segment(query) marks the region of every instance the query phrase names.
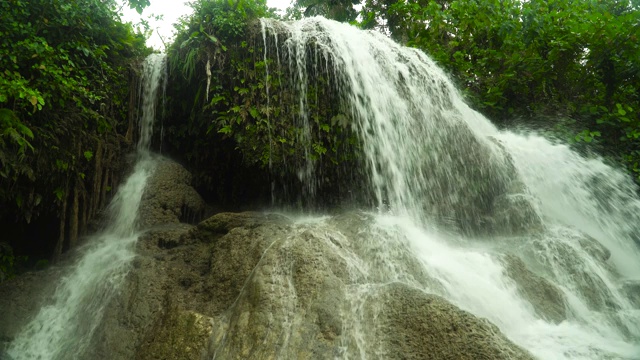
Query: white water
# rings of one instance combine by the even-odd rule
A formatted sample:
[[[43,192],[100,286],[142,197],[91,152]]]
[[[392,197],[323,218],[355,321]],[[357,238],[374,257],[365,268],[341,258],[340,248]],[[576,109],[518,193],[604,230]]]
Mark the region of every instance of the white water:
[[[598,160],[582,158],[564,146],[556,145],[534,135],[524,136],[496,130],[491,123],[465,105],[445,75],[427,56],[415,50],[402,48],[379,34],[362,32],[348,26],[322,19],[309,19],[280,27],[292,34],[281,50],[273,52],[284,65],[294,61],[292,81],[301,94],[305,94],[308,79],[306,61],[319,61],[303,55],[309,43],[316,44],[319,55],[332,58],[333,71],[361,139],[379,206],[389,205],[389,213],[371,214],[374,220],[357,239],[347,239],[326,217],[300,222],[300,232],[313,231],[349,263],[348,312],[342,313],[345,322],[340,355],[345,358],[377,358],[384,352],[371,339],[369,326],[363,320],[364,303],[381,285],[400,281],[425,291],[440,294],[459,307],[494,322],[509,338],[541,359],[640,359],[640,311],[621,290],[623,281],[638,280],[640,256],[633,239],[640,206],[633,186],[623,174]],[[12,343],[9,353],[14,359],[67,359],[80,358],[102,316],[103,307],[124,279],[137,237],[135,225],[137,209],[154,162],[145,155],[152,133],[145,124],[141,130],[139,163],[110,206],[113,221],[104,231],[91,239],[67,277],[60,284],[52,300]],[[507,252],[520,256],[529,268],[558,286],[566,297],[567,320],[557,324],[541,318],[508,275],[500,256]],[[517,213],[523,205],[534,210],[532,223],[519,227],[506,226],[503,215],[491,211],[498,199],[507,200],[508,213]],[[587,234],[613,253],[608,261],[584,247]],[[144,79],[160,80],[162,59],[150,57]],[[299,173],[313,190],[314,162],[306,162]],[[283,308],[294,309],[295,289],[287,285],[291,293],[283,293]],[[308,126],[305,99],[300,98],[300,125]],[[144,102],[143,117],[154,117],[154,102]],[[274,23],[265,20],[262,31],[275,31]],[[144,94],[157,94],[157,89],[143,85]],[[471,228],[464,228],[466,222],[483,219]],[[140,121],[152,126],[152,118]],[[491,224],[491,230],[483,232],[485,224]],[[291,319],[289,330],[296,330]],[[264,41],[274,38],[265,34]]]
[[[321,62],[334,66],[328,71],[339,84],[343,98],[363,145],[369,173],[380,207],[389,205],[389,214],[376,214],[377,223],[369,238],[384,253],[377,274],[354,286],[351,333],[354,340],[344,342],[344,356],[367,357],[364,349],[378,345],[366,342],[366,330],[357,322],[364,295],[378,284],[397,280],[442,295],[461,308],[488,319],[499,327],[505,335],[540,359],[640,359],[640,310],[621,289],[624,281],[640,279],[640,252],[632,236],[637,235],[640,222],[640,205],[635,186],[623,173],[606,165],[600,160],[583,158],[565,146],[553,144],[535,134],[523,135],[499,131],[486,119],[465,104],[445,74],[424,53],[397,45],[381,34],[361,31],[320,17],[285,24],[270,20],[262,20],[264,47],[281,46],[267,41],[271,33],[285,31],[287,38],[277,56],[292,72],[291,87],[299,91],[301,119],[307,119],[305,102],[309,76],[305,71]],[[540,318],[527,298],[520,294],[500,258],[505,253],[518,255],[531,270],[555,284],[565,296],[566,319],[558,324]],[[412,272],[403,268],[403,257],[393,257],[404,246],[409,246],[414,257],[439,285],[416,285]],[[370,274],[364,260],[351,255],[343,255],[350,258],[355,273]],[[589,248],[598,248],[598,242],[612,253],[608,261]],[[307,50],[310,46],[322,59],[308,59]],[[312,164],[307,164],[301,172],[313,179]]]
[[[117,292],[125,277],[131,261],[135,255],[134,246],[139,234],[136,228],[138,210],[148,178],[153,171],[156,161],[148,152],[155,113],[157,95],[164,64],[164,55],[151,55],[144,63],[142,82],[142,114],[139,120],[140,128],[140,139],[138,143],[137,160],[133,172],[119,189],[108,207],[108,222],[104,230],[90,237],[84,247],[79,250],[78,259],[68,270],[68,275],[63,278],[53,294],[51,302],[42,307],[34,319],[24,327],[11,344],[7,352],[13,360],[56,359],[54,360],[83,359],[84,350],[90,345],[91,338],[102,318],[104,309],[113,294]]]
[[[140,95],[141,109],[142,113],[138,123],[139,129],[139,137],[137,145],[138,152],[144,152],[149,150],[153,133],[153,126],[156,119],[156,113],[158,96],[158,92],[161,91],[164,99],[164,91],[166,87],[167,76],[166,57],[164,54],[151,54],[145,60],[141,80]]]

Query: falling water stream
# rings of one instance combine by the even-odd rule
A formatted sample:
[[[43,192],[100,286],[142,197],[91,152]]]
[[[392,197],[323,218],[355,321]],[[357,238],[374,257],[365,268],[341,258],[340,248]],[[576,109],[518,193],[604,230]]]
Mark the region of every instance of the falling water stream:
[[[87,244],[81,249],[77,261],[57,287],[51,302],[43,306],[33,320],[24,327],[11,344],[7,352],[13,360],[60,359],[84,359],[83,353],[89,344],[94,331],[100,323],[104,308],[113,294],[119,289],[131,261],[134,257],[134,245],[139,235],[136,226],[138,210],[149,175],[153,172],[155,161],[149,151],[157,98],[165,65],[165,56],[155,54],[149,56],[144,63],[141,88],[141,116],[139,120],[140,133],[133,172],[118,190],[107,210],[107,223],[104,229],[87,240]]]

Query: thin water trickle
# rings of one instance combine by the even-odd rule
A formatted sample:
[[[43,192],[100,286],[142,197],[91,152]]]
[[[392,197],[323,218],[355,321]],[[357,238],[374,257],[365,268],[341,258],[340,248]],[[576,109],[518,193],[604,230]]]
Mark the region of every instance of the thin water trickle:
[[[90,343],[93,334],[102,319],[104,308],[123,282],[131,262],[135,255],[134,246],[139,234],[136,225],[138,211],[148,178],[154,170],[156,161],[149,152],[153,123],[155,118],[158,93],[164,68],[164,56],[155,54],[147,58],[144,64],[141,89],[142,103],[141,116],[139,120],[140,136],[137,149],[137,161],[131,175],[119,188],[107,210],[107,223],[104,230],[90,237],[85,246],[78,251],[76,262],[69,268],[68,275],[61,279],[50,302],[44,305],[34,319],[24,327],[11,344],[7,352],[12,360],[53,360],[84,359],[83,355]]]
[[[145,152],[149,150],[153,133],[153,127],[156,120],[157,102],[159,97],[158,91],[162,96],[165,93],[167,77],[166,56],[163,54],[151,54],[145,60],[143,67],[143,72],[141,78],[140,97],[142,113],[138,123],[139,129],[139,138],[137,144],[137,148],[139,153]]]
[[[264,47],[275,45],[266,41],[276,31],[287,39],[281,44],[284,64],[291,64],[291,81],[299,94],[300,126],[309,126],[304,120],[310,75],[306,71],[317,66],[319,55],[337,83],[343,105],[349,109],[367,161],[367,172],[380,208],[390,209],[388,214],[371,214],[375,221],[366,229],[366,236],[358,237],[359,248],[349,253],[347,245],[334,250],[350,263],[352,282],[344,316],[342,358],[374,358],[378,347],[362,317],[363,302],[383,283],[402,282],[431,293],[440,294],[459,307],[491,321],[513,341],[541,359],[640,359],[640,310],[623,288],[624,282],[640,280],[640,255],[637,239],[640,229],[640,203],[635,186],[623,173],[604,164],[601,160],[583,158],[565,146],[555,145],[535,134],[523,135],[498,130],[484,117],[467,106],[443,71],[425,53],[400,46],[380,33],[361,31],[347,25],[320,18],[309,18],[291,23],[262,19]],[[544,284],[560,297],[558,305],[562,320],[553,321],[524,289],[532,284],[511,273],[504,256],[518,256],[537,285]],[[315,186],[314,163],[305,164],[300,171],[309,188]],[[332,240],[341,237],[328,220],[313,231],[333,232]]]

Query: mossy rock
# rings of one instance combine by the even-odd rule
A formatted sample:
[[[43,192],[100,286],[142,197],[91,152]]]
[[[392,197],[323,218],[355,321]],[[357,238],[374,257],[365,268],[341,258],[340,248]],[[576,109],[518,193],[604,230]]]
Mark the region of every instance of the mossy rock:
[[[213,319],[193,311],[187,311],[179,310],[174,308],[168,312],[164,319],[159,323],[151,333],[148,340],[137,354],[136,359],[141,360],[200,360],[206,351],[207,345],[212,333],[213,325]]]

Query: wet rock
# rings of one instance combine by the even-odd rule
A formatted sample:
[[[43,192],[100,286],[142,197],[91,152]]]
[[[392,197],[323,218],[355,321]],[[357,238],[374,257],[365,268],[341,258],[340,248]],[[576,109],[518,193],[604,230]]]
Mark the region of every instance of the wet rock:
[[[107,304],[102,322],[97,328],[90,348],[85,358],[89,359],[120,360],[137,359],[139,350],[148,342],[148,338],[159,323],[171,317],[170,313],[176,308],[168,301],[174,297],[178,300],[190,293],[174,290],[183,288],[179,283],[179,279],[197,274],[199,260],[201,266],[206,266],[206,254],[203,259],[198,259],[198,253],[206,253],[206,248],[197,248],[200,244],[179,239],[188,239],[188,233],[196,226],[185,224],[167,224],[150,230],[139,238],[136,248],[137,255],[127,276],[124,285],[116,296]],[[161,244],[176,244],[176,246],[166,247]],[[190,265],[185,263],[185,257],[189,257]],[[175,256],[178,252],[182,256]]]
[[[197,192],[190,186],[191,180],[191,174],[179,164],[167,159],[159,159],[156,169],[149,179],[141,203],[139,216],[140,224],[143,228],[161,224],[186,222],[191,223],[199,221],[205,209],[205,204]]]
[[[176,359],[187,360],[201,360],[207,344],[212,333],[213,323],[213,319],[193,311],[184,311],[173,309],[167,312],[163,319],[156,324],[150,333],[150,337],[147,341],[141,348],[136,359],[141,360]]]
[[[539,232],[543,230],[543,222],[534,205],[535,200],[528,192],[525,185],[519,181],[512,181],[507,191],[495,198],[493,205],[491,222],[494,229],[492,232],[503,235],[519,235]]]
[[[324,359],[328,358],[451,359],[529,359],[528,353],[510,342],[491,324],[457,308],[443,299],[414,288],[431,288],[432,284],[428,274],[414,271],[420,264],[398,265],[411,254],[395,233],[376,234],[365,230],[370,227],[365,214],[353,213],[337,216],[320,224],[297,222],[282,216],[257,213],[223,213],[206,220],[196,226],[176,223],[152,227],[137,243],[137,256],[122,288],[108,304],[85,358],[98,360],[163,359],[175,360],[209,358],[236,359]],[[389,243],[396,251],[386,251]]]
[[[424,186],[426,216],[436,219],[446,228],[472,236],[505,236],[529,234],[543,231],[542,220],[536,211],[535,200],[529,193],[516,170],[509,154],[498,140],[491,138],[487,141],[477,135],[463,120],[457,122],[449,122],[436,131],[443,132],[428,147],[447,148],[446,154],[435,152],[426,155],[423,170],[426,186]]]
[[[48,295],[55,289],[56,281],[63,273],[62,267],[54,267],[36,272],[30,272],[8,280],[0,284],[0,320],[0,354],[15,337],[19,332],[27,321],[38,313],[40,307],[48,303],[51,299]],[[1,355],[0,359],[5,360]]]
[[[146,231],[142,238],[144,244],[150,243],[154,243],[159,247],[165,249],[171,249],[185,244],[190,241],[189,232],[194,226],[192,225],[179,223],[177,224],[167,224],[154,227]]]
[[[591,255],[597,259],[603,262],[607,261],[610,258],[611,254],[610,250],[608,249],[597,240],[583,233],[584,236],[580,237],[577,239],[581,247]]]
[[[237,213],[223,212],[214,215],[198,224],[198,230],[201,234],[200,238],[204,241],[209,241],[227,233],[231,230],[238,227],[253,228],[257,227],[268,222],[276,224],[281,223],[287,223],[287,218],[281,215],[273,214],[268,214],[256,212],[247,212]]]
[[[342,279],[348,276],[345,261],[329,249],[330,244],[320,239],[310,231],[301,231],[296,236],[296,227],[291,224],[285,227],[274,227],[270,224],[252,228],[235,228],[217,242],[221,245],[214,252],[215,278],[223,284],[220,289],[227,304],[220,302],[222,322],[218,326],[208,352],[227,359],[256,358],[325,358],[337,353],[337,347],[342,329],[342,321],[339,311],[342,305],[345,284]],[[236,258],[236,250],[247,259],[239,262],[239,266],[230,267],[216,263],[223,259]],[[248,245],[246,250],[233,248]],[[237,273],[243,274],[236,278]]]
[[[457,121],[443,121],[443,125],[436,130],[439,134],[428,145],[437,149],[450,149],[443,155],[433,150],[425,155],[423,170],[426,181],[425,192],[427,213],[447,226],[452,227],[467,235],[475,235],[494,234],[496,230],[492,214],[494,200],[508,190],[509,184],[518,176],[505,151],[492,142],[483,140],[472,131],[462,118]]]
[[[387,286],[389,279],[376,274],[375,268],[380,265],[375,258],[381,254],[369,251],[374,247],[365,245],[368,233],[356,230],[356,239],[344,237],[327,227],[299,226],[293,223],[263,224],[257,226],[252,221],[250,226],[234,228],[217,240],[212,255],[212,292],[221,295],[218,308],[223,310],[215,324],[208,354],[227,359],[270,358],[318,359],[368,356],[372,357],[440,359],[452,358],[531,359],[528,354],[504,338],[495,327],[457,308],[441,298],[415,290],[404,284]],[[366,215],[352,213],[334,218],[326,224],[341,227],[366,223]],[[352,254],[367,259],[359,265],[348,260]],[[453,337],[446,334],[450,327],[460,329]],[[416,325],[407,327],[407,322]],[[246,214],[238,217],[246,219]]]
[[[610,255],[609,251],[596,240],[581,232],[571,228],[559,226],[551,229],[544,233],[539,235],[531,241],[531,254],[534,260],[544,268],[550,270],[549,275],[553,278],[554,282],[563,284],[568,290],[579,296],[587,307],[591,310],[600,312],[619,309],[621,305],[612,293],[608,285],[610,274],[616,274],[616,270],[606,261]]]
[[[423,292],[409,287],[403,284],[396,283],[380,288],[372,303],[368,304],[366,312],[367,316],[375,320],[372,324],[382,345],[378,358],[393,359],[470,359],[535,359],[528,352],[518,347],[502,335],[496,326],[485,319],[479,318],[456,307],[441,297]]]
[[[211,296],[216,315],[224,311],[230,307],[239,295],[266,250],[277,241],[283,241],[285,226],[270,224],[257,225],[262,215],[256,214],[252,215],[245,213],[238,215],[237,222],[246,221],[251,225],[247,227],[233,227],[228,234],[220,238],[214,234],[211,234],[209,226],[198,226],[197,239],[206,243],[215,241],[215,246],[210,249],[209,272],[210,276],[204,279],[206,292]],[[227,218],[232,215],[226,213],[223,217]],[[205,221],[199,225],[209,222]]]
[[[640,309],[640,281],[636,280],[637,281],[628,281],[624,283],[622,287],[624,292],[633,305],[638,309]]]
[[[505,255],[502,259],[505,265],[506,274],[514,281],[521,296],[528,300],[533,307],[537,315],[546,320],[557,324],[567,319],[565,304],[565,297],[561,290],[557,288],[554,284],[544,278],[537,275],[528,269],[523,261],[514,255]]]

